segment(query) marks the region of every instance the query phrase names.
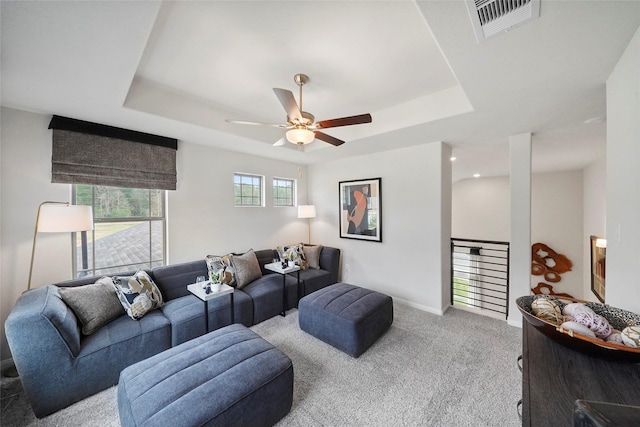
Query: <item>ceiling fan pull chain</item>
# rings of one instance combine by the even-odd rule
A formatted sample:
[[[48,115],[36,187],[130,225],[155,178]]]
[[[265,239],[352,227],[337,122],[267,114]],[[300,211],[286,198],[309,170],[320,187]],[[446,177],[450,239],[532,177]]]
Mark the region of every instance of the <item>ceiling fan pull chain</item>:
[[[302,86],[303,84],[302,81],[299,85],[299,98],[300,108],[299,108],[302,115],[303,110],[302,99]]]

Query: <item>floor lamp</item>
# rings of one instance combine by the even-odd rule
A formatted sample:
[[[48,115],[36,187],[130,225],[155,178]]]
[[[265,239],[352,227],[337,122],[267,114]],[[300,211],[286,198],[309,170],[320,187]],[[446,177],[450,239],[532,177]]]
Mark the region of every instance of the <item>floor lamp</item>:
[[[308,221],[308,242],[310,245],[310,218],[315,218],[316,216],[316,210],[314,205],[299,205],[298,208],[298,218],[306,218]]]
[[[35,224],[27,292],[31,287],[32,274],[37,236],[38,232],[70,232],[87,231],[93,229],[92,206],[72,205],[66,202],[45,201],[39,205]],[[11,366],[2,373],[6,377],[17,377],[18,373],[15,366]]]
[[[91,206],[75,205],[65,202],[45,201],[39,205],[34,232],[27,291],[31,288],[32,273],[33,267],[36,244],[36,240],[38,232],[75,232],[93,230],[93,218]]]

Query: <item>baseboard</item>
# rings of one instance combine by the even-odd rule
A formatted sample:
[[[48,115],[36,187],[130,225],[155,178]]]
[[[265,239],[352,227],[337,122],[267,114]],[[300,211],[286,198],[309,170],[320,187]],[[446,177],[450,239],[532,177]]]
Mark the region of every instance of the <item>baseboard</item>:
[[[395,297],[393,297],[394,302],[398,302],[420,310],[423,311],[442,316],[445,312],[442,310],[438,310],[431,307],[420,304],[399,298]]]

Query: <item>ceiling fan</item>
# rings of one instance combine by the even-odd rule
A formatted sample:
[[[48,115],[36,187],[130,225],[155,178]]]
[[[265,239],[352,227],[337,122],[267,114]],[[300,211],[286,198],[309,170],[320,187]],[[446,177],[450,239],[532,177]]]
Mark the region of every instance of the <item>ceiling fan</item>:
[[[302,86],[308,82],[308,76],[304,74],[297,74],[293,77],[295,82],[299,87],[299,105],[297,104],[292,92],[288,90],[279,88],[272,88],[275,94],[287,113],[287,124],[275,124],[241,120],[226,119],[230,123],[257,125],[262,125],[288,129],[285,136],[275,143],[274,146],[279,146],[284,145],[287,141],[296,144],[300,147],[311,142],[316,138],[333,145],[338,146],[344,143],[344,141],[329,135],[319,130],[335,127],[346,126],[368,123],[372,123],[372,118],[370,114],[365,114],[319,121],[315,122],[315,117],[302,109]]]

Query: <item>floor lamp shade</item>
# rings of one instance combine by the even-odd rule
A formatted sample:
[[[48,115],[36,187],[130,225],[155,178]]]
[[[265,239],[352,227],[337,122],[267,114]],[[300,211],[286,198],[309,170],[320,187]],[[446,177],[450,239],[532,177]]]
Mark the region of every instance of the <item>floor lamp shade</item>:
[[[57,232],[75,232],[93,230],[93,215],[91,206],[73,205],[67,202],[63,202],[45,201],[39,205],[35,226],[29,274],[28,285],[27,289],[30,289],[32,276],[37,234],[40,232],[52,233]]]
[[[43,204],[40,209],[37,226],[37,232],[72,232],[92,230],[93,228],[92,206],[70,205],[66,204]]]
[[[316,216],[316,212],[315,205],[299,205],[298,208],[298,218],[315,218]]]
[[[316,210],[314,205],[299,205],[298,208],[298,218],[306,218],[308,221],[308,242],[310,245],[310,218],[315,218],[316,216]]]

